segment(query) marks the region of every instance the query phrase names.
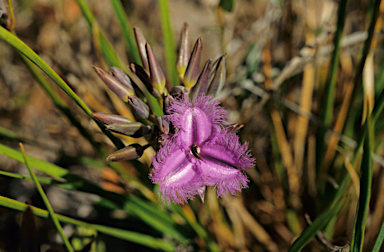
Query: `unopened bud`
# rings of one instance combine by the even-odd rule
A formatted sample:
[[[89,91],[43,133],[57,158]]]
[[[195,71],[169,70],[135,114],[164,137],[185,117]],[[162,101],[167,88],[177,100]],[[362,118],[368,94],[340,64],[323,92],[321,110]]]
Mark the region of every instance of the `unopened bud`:
[[[165,115],[161,116],[156,118],[156,124],[160,130],[160,132],[166,135],[169,134],[170,124],[167,116]]]
[[[238,133],[244,125],[239,124],[235,123],[230,125],[226,127],[225,127],[223,131],[229,133]]]
[[[111,124],[122,123],[128,123],[132,122],[131,120],[125,117],[118,115],[105,113],[99,112],[94,112],[93,114],[92,112],[92,117],[93,117],[98,121],[102,123],[107,125]]]
[[[214,72],[213,78],[209,86],[207,93],[209,95],[217,96],[221,91],[224,85],[226,76],[226,56],[222,56],[214,63],[213,67],[213,71],[212,75]]]
[[[136,27],[134,29],[134,33],[136,41],[139,51],[143,65],[144,68],[148,71],[149,71],[148,56],[147,58],[146,48],[145,46],[147,42],[140,28]]]
[[[143,130],[144,126],[142,123],[138,122],[134,122],[130,123],[119,123],[111,124],[107,126],[107,129],[113,132],[122,134],[136,138],[144,136],[143,135]]]
[[[4,26],[7,30],[11,31],[14,27],[14,18],[13,11],[9,5],[7,0],[0,0],[0,25]]]
[[[173,86],[169,93],[173,98],[179,99],[188,100],[188,91],[186,87],[180,86],[175,86],[174,88]]]
[[[205,64],[203,69],[201,73],[200,74],[195,86],[192,88],[190,92],[191,98],[195,97],[200,93],[206,94],[206,93],[208,89],[210,78],[212,67],[211,60],[208,60]]]
[[[187,68],[185,72],[184,79],[183,78],[184,86],[188,88],[188,90],[193,87],[196,83],[197,79],[199,75],[199,69],[200,61],[202,50],[202,41],[201,37],[199,37],[196,42],[190,57]]]
[[[174,99],[169,93],[164,99],[163,102],[163,110],[164,114],[165,114],[169,113],[167,112],[169,107],[170,107]]]
[[[134,95],[133,90],[133,89],[128,87],[120,82],[119,80],[100,68],[96,67],[93,67],[98,75],[109,88],[118,96],[124,101],[127,102],[128,96]]]
[[[141,66],[134,63],[132,63],[131,66],[131,68],[135,74],[136,74],[146,87],[147,89],[154,97],[158,98],[162,97],[161,96],[158,90],[153,87],[151,80],[149,76],[149,73],[142,67]]]
[[[176,67],[177,70],[179,75],[180,81],[182,81],[188,64],[189,56],[189,44],[188,37],[189,29],[188,31],[188,26],[185,22],[181,35],[180,45]]]
[[[143,102],[138,98],[135,96],[129,96],[128,99],[128,103],[131,107],[133,112],[137,117],[138,119],[142,119],[143,120],[148,118],[149,114],[149,109],[148,105]]]
[[[107,156],[106,160],[109,162],[116,162],[130,160],[134,160],[139,158],[142,156],[145,149],[145,148],[138,144],[132,144],[130,145],[125,147],[121,149],[114,152]]]
[[[133,93],[134,96],[134,90],[132,84],[132,83],[129,77],[122,69],[115,67],[111,67],[109,73],[110,71],[110,74],[123,84],[129,88]]]
[[[148,59],[150,74],[151,82],[154,88],[159,91],[159,92],[162,96],[166,81],[164,74],[161,69],[156,59],[151,46],[147,43],[146,44],[146,48]]]

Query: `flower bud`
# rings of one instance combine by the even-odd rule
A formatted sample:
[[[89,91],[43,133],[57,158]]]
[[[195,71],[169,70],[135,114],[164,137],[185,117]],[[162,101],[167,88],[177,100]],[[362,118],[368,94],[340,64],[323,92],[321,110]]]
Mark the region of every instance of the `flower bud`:
[[[213,67],[213,71],[214,73],[213,78],[209,86],[207,93],[209,95],[217,96],[221,91],[224,85],[226,76],[226,56],[222,56],[214,63]]]
[[[154,88],[162,95],[165,86],[166,80],[162,71],[154,55],[152,47],[147,43],[146,44],[146,50],[148,57],[149,68],[150,74],[151,82]]]
[[[149,71],[148,57],[147,56],[146,50],[146,46],[145,46],[147,42],[140,28],[136,27],[134,29],[134,33],[141,58],[143,65],[144,68],[148,71]]]
[[[115,67],[111,67],[109,73],[119,81],[130,89],[132,90],[134,96],[134,90],[132,84],[132,83],[129,77],[124,71],[119,68]]]
[[[10,31],[11,30],[14,28],[14,18],[13,11],[10,7],[7,0],[0,0],[0,25],[4,26],[6,29]]]
[[[132,160],[140,158],[143,154],[144,151],[147,146],[145,147],[140,146],[142,145],[136,144],[132,144],[130,145],[125,147],[112,153],[106,157],[106,160],[109,162],[117,162],[121,161]]]
[[[148,105],[143,102],[138,98],[135,96],[129,96],[128,99],[128,103],[131,107],[133,112],[136,116],[138,119],[142,119],[143,120],[148,118],[149,114],[149,109]]]
[[[164,114],[167,114],[168,109],[172,103],[174,99],[169,93],[164,99],[163,102],[163,110]]]
[[[133,122],[129,119],[125,117],[118,115],[105,113],[99,112],[94,112],[93,114],[92,112],[92,117],[93,117],[98,121],[102,123],[107,125],[111,124],[124,123],[129,123]]]
[[[156,124],[160,130],[160,132],[166,135],[170,133],[169,132],[170,124],[167,116],[165,115],[161,116],[156,118]]]
[[[188,90],[194,86],[199,75],[199,69],[200,61],[202,50],[202,41],[201,37],[199,37],[196,42],[190,57],[187,68],[185,72],[184,79],[183,78],[184,85]]]
[[[212,67],[211,60],[208,60],[205,64],[203,69],[197,81],[195,86],[192,88],[190,92],[191,98],[195,97],[200,93],[206,94],[204,93],[206,93],[208,89],[209,83]]]
[[[136,138],[142,137],[143,135],[143,129],[145,125],[139,122],[133,122],[131,123],[119,123],[111,124],[107,126],[107,129],[113,132],[118,133]]]
[[[134,63],[132,63],[131,66],[132,71],[137,75],[146,87],[147,89],[154,97],[158,98],[162,97],[161,96],[158,90],[154,89],[148,72],[142,67],[141,66]]]
[[[186,87],[180,86],[175,86],[174,88],[173,86],[169,93],[173,98],[186,100],[190,99],[188,97],[188,91]]]
[[[128,87],[120,82],[119,80],[111,75],[100,68],[93,66],[95,67],[93,67],[98,75],[109,88],[118,96],[124,101],[127,102],[128,96],[130,96],[134,95],[133,89]]]
[[[188,31],[188,26],[185,22],[181,35],[180,46],[176,65],[177,73],[178,71],[180,81],[182,81],[186,70],[189,59],[189,44],[188,37],[189,29]]]

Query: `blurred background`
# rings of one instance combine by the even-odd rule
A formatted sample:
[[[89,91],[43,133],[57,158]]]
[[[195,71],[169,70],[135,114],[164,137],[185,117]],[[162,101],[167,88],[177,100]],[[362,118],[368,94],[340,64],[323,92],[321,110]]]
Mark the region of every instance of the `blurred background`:
[[[217,200],[212,188],[208,191],[204,205],[198,197],[191,202],[192,216],[207,231],[209,239],[218,245],[220,251],[287,251],[293,242],[308,225],[303,217],[307,213],[313,221],[328,207],[345,174],[352,178],[343,192],[343,206],[332,218],[323,231],[330,244],[341,246],[350,243],[359,193],[359,162],[355,165],[353,153],[358,138],[363,128],[365,106],[375,106],[384,86],[382,47],[382,9],[373,8],[372,0],[349,0],[345,9],[345,21],[335,74],[336,82],[333,90],[334,102],[331,106],[332,116],[325,122],[323,114],[329,90],[334,38],[337,27],[339,1],[325,0],[236,0],[232,9],[220,8],[220,0],[169,0],[170,14],[175,44],[179,43],[181,30],[185,22],[189,25],[189,40],[191,48],[200,35],[203,42],[202,66],[205,61],[227,55],[227,82],[218,98],[229,113],[229,122],[245,125],[239,134],[242,142],[247,141],[257,162],[256,168],[248,171],[249,187],[236,197],[228,195]],[[24,142],[27,154],[62,167],[101,186],[105,190],[121,194],[139,195],[136,188],[103,163],[104,159],[55,106],[24,65],[16,51],[4,41],[0,42],[0,144],[19,150],[18,141]],[[128,108],[115,95],[110,95],[93,69],[93,65],[108,70],[108,65],[95,43],[95,31],[91,32],[76,0],[51,1],[47,0],[16,1],[12,1],[15,18],[15,33],[59,74],[92,111],[111,112],[132,117]],[[175,241],[163,234],[150,231],[151,227],[122,210],[108,210],[99,205],[98,195],[64,189],[58,186],[46,185],[44,189],[56,213],[91,222],[141,232],[165,239],[174,244],[178,251],[210,251],[198,234],[190,235],[185,243]],[[166,68],[159,2],[154,0],[129,0],[121,2],[132,26],[140,27],[165,72]],[[365,251],[371,250],[383,221],[384,193],[384,178],[382,153],[383,125],[380,119],[376,123],[372,191],[366,227]],[[99,25],[126,65],[133,60],[126,50],[116,15],[109,1],[89,0],[87,2]],[[22,213],[0,206],[0,251],[17,251],[22,238]],[[33,182],[0,175],[0,195],[41,208],[45,208]],[[95,124],[59,87],[49,80],[84,127],[90,131],[96,141],[112,152],[116,149]],[[99,233],[92,251],[153,251],[147,247]],[[61,249],[61,241],[50,219],[36,218],[38,231],[36,235],[43,252],[53,248]],[[361,85],[354,90],[357,72],[372,15],[376,10],[379,14],[364,70],[360,74],[364,84],[364,97]],[[151,184],[147,176],[153,151],[149,149],[140,160],[145,167],[142,174],[136,172],[128,162],[122,162],[124,168],[151,190]],[[75,242],[85,245],[94,232],[70,225],[63,225],[64,231]],[[4,155],[0,155],[0,170],[28,176],[26,166]],[[302,251],[332,251],[313,238]],[[172,211],[159,207],[172,217]],[[128,138],[122,138],[127,144],[133,141]]]

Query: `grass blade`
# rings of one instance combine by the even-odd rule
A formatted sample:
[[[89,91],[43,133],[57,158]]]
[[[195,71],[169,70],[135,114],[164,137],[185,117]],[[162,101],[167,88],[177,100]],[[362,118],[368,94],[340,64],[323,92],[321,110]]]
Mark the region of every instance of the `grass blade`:
[[[118,238],[146,246],[150,248],[166,251],[174,251],[174,245],[168,241],[163,240],[139,233],[121,229],[100,225],[92,224],[81,221],[71,218],[63,216],[58,214],[54,214],[57,219],[61,222],[78,226],[82,226],[88,228],[93,229],[102,233]],[[0,197],[0,205],[5,207],[20,211],[24,211],[29,205],[1,196]],[[34,214],[40,217],[46,218],[50,217],[48,211],[44,210],[34,207],[30,206]]]
[[[369,112],[367,111],[368,116],[365,122],[367,126],[366,127],[366,135],[363,147],[363,154],[360,172],[361,172],[360,185],[360,195],[355,220],[352,237],[351,248],[351,252],[362,251],[364,240],[365,227],[367,214],[368,214],[369,204],[371,194],[372,178],[372,170],[373,162],[371,152],[371,147],[373,143],[373,128],[371,124],[371,120],[372,120],[369,116]]]
[[[64,244],[68,251],[73,252],[75,251],[72,247],[72,246],[64,233],[64,232],[56,216],[50,203],[37,178],[30,165],[23,146],[20,142],[20,147],[24,160],[25,163],[28,169],[32,179],[35,184],[38,191],[43,200],[44,203],[48,211],[49,215],[53,222],[56,228],[64,243]]]
[[[129,53],[134,62],[140,64],[141,60],[141,59],[136,43],[132,27],[125,12],[124,13],[124,8],[120,1],[121,0],[110,0],[120,26],[126,46],[127,50]]]
[[[379,252],[384,240],[384,219],[378,235],[376,241],[372,250],[372,252]]]
[[[169,80],[172,86],[175,86],[179,85],[177,72],[176,67],[176,51],[175,49],[173,32],[171,26],[171,20],[170,15],[169,4],[168,0],[159,0],[159,3],[161,19],[162,28],[164,44],[166,62],[168,75]]]
[[[319,161],[317,165],[317,173],[321,166],[321,161],[323,157],[325,139],[327,131],[332,121],[334,107],[337,76],[339,64],[340,44],[343,32],[346,16],[346,8],[347,0],[341,0],[339,4],[337,25],[337,29],[334,37],[333,44],[334,48],[332,56],[328,78],[325,89],[324,93],[325,95],[324,99],[325,99],[324,103],[322,107],[322,119],[324,126],[319,131],[318,145],[317,148],[318,153]]]

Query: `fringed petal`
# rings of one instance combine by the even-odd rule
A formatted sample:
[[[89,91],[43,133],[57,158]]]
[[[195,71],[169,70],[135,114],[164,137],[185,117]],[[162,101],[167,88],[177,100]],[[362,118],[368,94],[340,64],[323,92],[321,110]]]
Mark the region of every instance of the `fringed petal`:
[[[174,125],[180,129],[179,136],[179,142],[184,149],[188,150],[192,144],[201,145],[206,142],[216,129],[227,122],[225,122],[226,116],[226,110],[219,106],[219,102],[216,100],[209,101],[210,97],[199,95],[193,102],[177,99],[173,103],[168,110],[168,118]]]

